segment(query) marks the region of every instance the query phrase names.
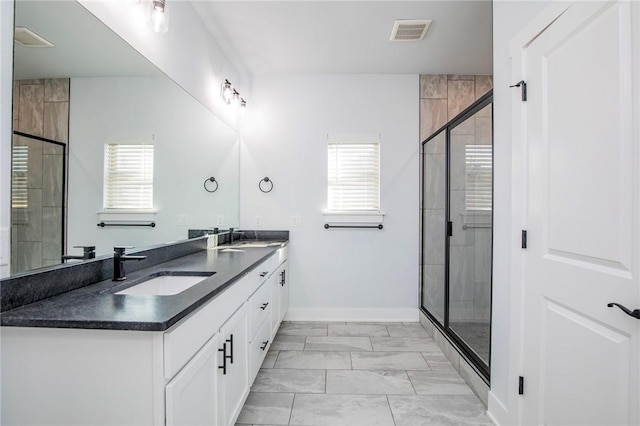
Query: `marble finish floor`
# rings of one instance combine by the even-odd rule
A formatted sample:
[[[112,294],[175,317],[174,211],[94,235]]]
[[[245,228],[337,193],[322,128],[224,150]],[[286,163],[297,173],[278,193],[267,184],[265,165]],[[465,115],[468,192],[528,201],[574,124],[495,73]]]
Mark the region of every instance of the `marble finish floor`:
[[[341,323],[283,322],[249,394],[236,425],[353,426],[387,425],[392,426],[437,425],[458,426],[494,424],[485,414],[486,408],[459,375],[419,323]]]

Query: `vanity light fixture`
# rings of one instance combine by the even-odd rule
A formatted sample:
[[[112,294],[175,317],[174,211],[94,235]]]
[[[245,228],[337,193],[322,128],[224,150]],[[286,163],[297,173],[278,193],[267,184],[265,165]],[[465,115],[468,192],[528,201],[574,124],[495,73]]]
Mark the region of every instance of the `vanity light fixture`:
[[[232,99],[233,93],[233,89],[231,84],[226,78],[224,84],[223,82],[222,91],[222,99],[226,102],[224,103],[230,104]]]
[[[228,79],[225,79],[222,85],[221,90],[221,96],[224,102],[229,105],[233,103],[234,107],[239,107],[242,109],[246,108],[246,102],[240,95],[237,89],[230,83]]]
[[[150,3],[151,7],[149,24],[152,30],[156,32],[161,33],[167,32],[168,28],[168,16],[166,6],[166,0],[151,0]]]

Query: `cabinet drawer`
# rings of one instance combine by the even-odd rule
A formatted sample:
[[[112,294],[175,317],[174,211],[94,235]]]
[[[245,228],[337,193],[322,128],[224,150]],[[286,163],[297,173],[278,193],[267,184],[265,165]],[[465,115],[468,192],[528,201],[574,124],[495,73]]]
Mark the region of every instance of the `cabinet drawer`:
[[[220,328],[229,317],[248,299],[250,282],[244,277],[232,285],[211,301],[175,325],[171,329],[164,333],[164,370],[165,378],[169,379],[173,377]]]
[[[249,272],[249,276],[251,281],[251,293],[255,292],[266,279],[274,272],[278,265],[278,257],[277,252],[271,256],[259,265]]]
[[[274,278],[270,278],[253,294],[249,300],[249,340],[253,341],[255,336],[265,319],[269,317],[272,307],[272,294],[270,282]]]
[[[256,336],[250,345],[250,355],[249,372],[250,370],[249,382],[252,384],[271,345],[270,336],[270,321],[266,320],[262,324]]]

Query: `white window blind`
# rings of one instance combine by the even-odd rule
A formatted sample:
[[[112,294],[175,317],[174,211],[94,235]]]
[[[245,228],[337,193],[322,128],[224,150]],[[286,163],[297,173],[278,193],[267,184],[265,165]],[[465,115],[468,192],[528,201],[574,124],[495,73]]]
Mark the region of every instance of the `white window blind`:
[[[105,145],[104,168],[104,209],[151,209],[153,205],[153,170],[154,144],[127,144],[109,143]]]
[[[11,200],[12,208],[28,208],[28,154],[29,154],[27,145],[14,145],[12,149],[12,168],[11,191]]]
[[[465,167],[466,171],[465,202],[466,210],[487,211],[492,211],[492,145],[465,145]]]
[[[378,212],[380,208],[379,185],[380,178],[379,155],[379,141],[363,142],[334,142],[330,140],[328,146],[328,211],[333,212]]]

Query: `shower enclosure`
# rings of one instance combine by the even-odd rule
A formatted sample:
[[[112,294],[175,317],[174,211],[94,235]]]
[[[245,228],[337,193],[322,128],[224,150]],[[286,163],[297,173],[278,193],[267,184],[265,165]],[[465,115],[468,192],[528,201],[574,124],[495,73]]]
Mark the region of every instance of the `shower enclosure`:
[[[448,336],[487,379],[489,378],[491,317],[492,255],[493,148],[492,143],[492,92],[488,92],[422,144],[422,186],[421,209],[422,215],[421,308],[444,333]]]

